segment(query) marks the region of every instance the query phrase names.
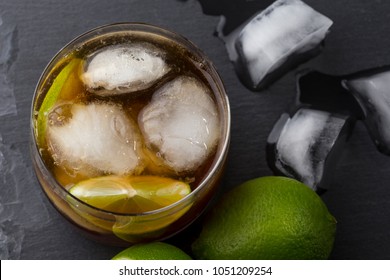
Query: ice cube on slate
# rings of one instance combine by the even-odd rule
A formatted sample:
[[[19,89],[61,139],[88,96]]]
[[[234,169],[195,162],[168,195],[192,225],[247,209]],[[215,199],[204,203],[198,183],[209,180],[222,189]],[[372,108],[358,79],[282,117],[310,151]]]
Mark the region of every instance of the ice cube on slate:
[[[318,190],[321,186],[329,170],[334,164],[337,157],[335,150],[344,142],[350,128],[350,124],[348,117],[334,114],[327,112],[305,108],[301,108],[290,118],[288,114],[283,114],[272,130],[267,141],[267,159],[271,168],[276,174],[294,178],[302,182],[314,190]]]
[[[118,94],[146,89],[163,76],[169,71],[169,66],[165,63],[164,56],[164,52],[151,44],[147,43],[135,43],[133,44],[126,44],[107,47],[92,55],[86,62],[84,72],[81,76],[83,81],[89,89],[97,94],[105,96]]]
[[[49,115],[49,123],[47,135],[49,148],[56,163],[70,169],[89,176],[93,175],[97,172],[101,172],[120,175],[137,173],[141,171],[142,159],[139,151],[141,142],[139,133],[135,124],[127,116],[120,106],[109,104],[104,104],[92,103],[87,105],[78,104],[70,105],[64,105],[54,108]]]
[[[265,10],[256,15],[241,27],[239,31],[233,31],[234,37],[228,40],[227,45],[230,57],[235,62],[236,70],[244,84],[253,89],[261,89],[277,78],[290,68],[319,53],[320,46],[333,22],[330,19],[316,11],[300,0],[277,0]],[[234,46],[234,50],[230,47]]]
[[[154,94],[151,101],[141,112],[139,116],[139,125],[144,136],[146,142],[149,147],[155,147],[157,152],[162,158],[167,165],[177,172],[191,171],[199,167],[215,148],[220,135],[219,118],[217,109],[212,99],[209,94],[207,87],[200,81],[192,77],[182,76],[177,78],[165,85]]]
[[[379,151],[387,155],[390,155],[390,69],[384,69],[385,71],[373,74],[344,80],[344,84],[347,89],[349,89],[360,105],[364,113],[365,117],[364,122],[369,132]]]

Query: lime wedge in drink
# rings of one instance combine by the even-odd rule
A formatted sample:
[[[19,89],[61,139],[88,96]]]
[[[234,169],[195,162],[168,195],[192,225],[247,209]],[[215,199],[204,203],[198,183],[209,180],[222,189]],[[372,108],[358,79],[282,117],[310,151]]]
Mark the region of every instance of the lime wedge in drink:
[[[173,210],[171,215],[161,215],[161,213],[149,213],[148,218],[144,217],[143,213],[153,211],[170,205],[182,199],[191,192],[190,186],[184,182],[168,178],[156,176],[131,176],[130,177],[109,175],[90,179],[82,181],[71,187],[69,191],[73,196],[69,196],[68,201],[74,206],[76,203],[74,197],[96,208],[98,208],[116,214],[107,219],[95,216],[87,210],[83,211],[83,206],[73,207],[78,213],[91,223],[102,228],[111,230],[119,237],[126,240],[132,240],[131,235],[141,233],[154,231],[166,226],[173,222],[183,215],[190,207],[190,205],[183,208],[178,207],[177,211]],[[131,216],[125,214],[132,214]]]
[[[125,177],[124,176],[104,176],[90,179],[79,182],[70,189],[70,193],[74,196],[88,204],[97,208],[114,213],[127,214],[131,214],[142,213],[155,210],[169,205],[181,199],[190,193],[190,186],[186,183],[168,178],[153,176],[137,176]]]
[[[38,112],[37,121],[37,139],[39,146],[42,146],[45,137],[48,117],[48,115],[58,100],[61,93],[64,87],[70,88],[67,82],[75,68],[80,65],[81,59],[72,59],[60,72],[54,80],[43,101]]]

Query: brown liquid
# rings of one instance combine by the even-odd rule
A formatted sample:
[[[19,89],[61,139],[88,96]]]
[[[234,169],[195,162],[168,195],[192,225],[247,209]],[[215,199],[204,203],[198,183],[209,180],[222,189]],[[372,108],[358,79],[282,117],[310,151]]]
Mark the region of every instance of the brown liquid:
[[[145,42],[149,43],[164,51],[166,63],[170,66],[171,71],[149,88],[135,93],[102,97],[92,93],[87,90],[80,78],[80,69],[83,65],[76,66],[70,75],[72,78],[67,79],[67,83],[72,83],[65,86],[62,90],[56,104],[79,103],[85,104],[94,103],[112,103],[120,105],[129,117],[136,121],[139,113],[150,101],[154,92],[166,83],[179,76],[183,75],[195,77],[204,83],[211,93],[215,88],[204,74],[203,65],[202,61],[198,61],[190,52],[179,45],[167,39],[158,36],[154,37],[141,33],[134,34],[127,32],[110,37],[106,36],[96,38],[86,43],[68,56],[66,60],[60,61],[59,65],[55,65],[53,69],[39,90],[40,93],[37,99],[35,106],[37,113],[56,76],[73,60],[84,60],[96,51],[107,46],[112,45]],[[73,171],[59,166],[52,157],[45,142],[40,148],[42,157],[46,165],[57,180],[63,185],[71,185],[76,183],[81,179],[86,179]],[[215,154],[215,150],[210,157],[198,168],[193,172],[178,173],[169,171],[165,174],[156,174],[189,182],[192,189],[195,189],[203,178],[213,161]],[[155,175],[155,168],[146,168],[141,175]]]
[[[226,150],[220,160],[215,155],[221,151],[221,147],[217,147],[199,168],[192,172],[186,172],[178,173],[168,169],[166,173],[161,173],[167,169],[160,169],[151,163],[144,169],[140,175],[159,175],[189,182],[192,190],[197,192],[187,204],[186,212],[176,220],[166,226],[144,233],[127,235],[125,239],[112,231],[111,227],[115,226],[122,217],[104,211],[100,211],[82,203],[68,201],[68,187],[86,178],[76,172],[58,165],[51,155],[45,140],[38,148],[32,147],[35,170],[38,178],[47,196],[59,212],[91,238],[100,242],[107,244],[124,246],[133,243],[164,239],[173,235],[187,226],[202,213],[215,191],[223,172],[226,159]],[[171,69],[166,75],[149,88],[136,93],[102,97],[89,92],[83,84],[80,78],[81,61],[79,67],[75,67],[63,87],[54,107],[63,104],[79,103],[83,104],[104,102],[118,104],[126,113],[128,117],[137,123],[138,114],[150,101],[154,92],[176,77],[184,75],[194,77],[199,80],[207,87],[211,97],[215,103],[217,98],[211,94],[223,91],[222,85],[211,68],[210,63],[204,60],[195,47],[187,46],[188,42],[184,42],[185,46],[161,35],[151,35],[146,32],[139,31],[133,32],[126,31],[97,36],[77,47],[64,58],[58,58],[56,64],[49,70],[37,89],[37,95],[34,102],[34,117],[33,124],[37,123],[38,113],[55,79],[68,64],[75,60],[83,60],[101,48],[111,45],[141,42],[147,42],[164,51],[165,55],[165,61]],[[134,217],[141,228],[149,223],[153,226],[153,214],[152,217]],[[214,173],[200,189],[196,190],[199,185],[203,182],[212,168]],[[178,214],[174,211],[160,218],[163,220]],[[61,106],[62,114],[66,116],[67,106]],[[48,122],[59,121],[49,115]],[[92,222],[86,215],[98,220],[98,223]],[[154,155],[153,147],[148,149],[144,148]],[[221,132],[225,122],[221,120]],[[215,106],[218,110],[222,110],[221,107]],[[219,161],[216,169],[215,167],[217,160]],[[59,184],[63,187],[55,187]],[[224,114],[219,111],[220,116]],[[97,174],[99,176],[108,174]],[[108,226],[99,226],[103,224]]]

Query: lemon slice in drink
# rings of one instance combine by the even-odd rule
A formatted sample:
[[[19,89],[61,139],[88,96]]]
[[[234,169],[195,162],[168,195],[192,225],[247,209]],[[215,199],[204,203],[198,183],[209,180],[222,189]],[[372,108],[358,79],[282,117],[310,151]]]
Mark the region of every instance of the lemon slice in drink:
[[[116,213],[108,218],[97,217],[88,211],[84,211],[79,207],[73,207],[78,213],[91,223],[105,229],[112,230],[117,236],[128,241],[133,240],[133,235],[157,230],[168,225],[176,220],[188,210],[189,206],[174,212],[170,215],[164,216],[159,213],[150,213],[148,219],[144,217],[143,213],[153,211],[170,205],[178,201],[183,198],[191,192],[190,186],[184,182],[168,178],[153,176],[133,176],[129,177],[115,176],[103,176],[82,181],[73,186],[69,191],[73,196],[86,203],[94,207],[110,212]],[[70,196],[69,201],[72,205],[72,199]]]

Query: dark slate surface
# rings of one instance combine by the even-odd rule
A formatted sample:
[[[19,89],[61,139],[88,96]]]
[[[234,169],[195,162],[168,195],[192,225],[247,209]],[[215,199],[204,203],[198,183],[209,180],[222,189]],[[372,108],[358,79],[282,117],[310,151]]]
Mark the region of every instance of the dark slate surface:
[[[18,178],[19,205],[24,210],[14,210],[15,220],[26,222],[20,259],[109,259],[122,249],[100,245],[86,239],[71,227],[52,207],[43,195],[35,178],[31,173],[31,164],[28,147],[30,106],[34,88],[46,64],[60,48],[74,37],[96,26],[120,21],[140,21],[159,25],[180,33],[194,42],[211,58],[223,79],[231,102],[232,120],[232,137],[229,161],[221,189],[221,193],[248,179],[272,174],[265,161],[265,143],[275,121],[294,99],[295,91],[295,71],[290,72],[264,92],[256,93],[250,91],[240,84],[221,41],[212,35],[219,20],[218,16],[207,16],[202,13],[201,5],[195,0],[186,1],[170,0],[161,1],[145,0],[80,1],[72,0],[62,1],[40,0],[0,0],[0,15],[3,21],[16,26],[14,45],[17,55],[13,62],[13,73],[12,80],[17,108],[17,115],[0,116],[0,132],[4,147],[23,156],[23,171],[13,175]],[[377,151],[362,123],[358,123],[350,140],[340,155],[340,161],[326,193],[321,196],[338,221],[338,227],[332,259],[390,259],[390,191],[389,187],[390,171],[390,159]],[[298,68],[302,69],[309,67],[332,74],[345,74],[367,68],[390,63],[390,1],[381,0],[363,1],[337,0],[306,0],[308,4],[334,20],[332,31],[327,38],[325,49],[321,55]],[[233,16],[245,17],[263,6],[261,0],[254,1],[234,0],[228,6],[221,0],[212,2],[236,11],[227,17],[234,24]],[[195,226],[181,234],[179,240],[170,240],[185,247],[190,238],[186,234],[195,230]],[[0,179],[0,188],[15,188],[13,184],[3,184]],[[218,14],[220,10],[208,8],[212,13]]]

